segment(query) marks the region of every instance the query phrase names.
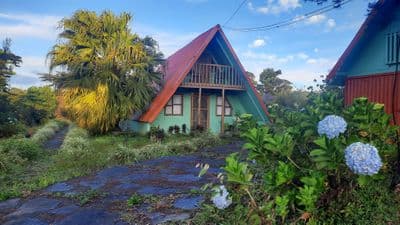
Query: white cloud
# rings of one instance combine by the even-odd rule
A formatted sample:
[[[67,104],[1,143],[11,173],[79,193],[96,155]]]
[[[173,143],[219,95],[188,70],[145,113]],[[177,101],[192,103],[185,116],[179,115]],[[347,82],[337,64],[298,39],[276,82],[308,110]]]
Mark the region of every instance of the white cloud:
[[[259,53],[252,51],[247,51],[243,53],[239,52],[239,55],[244,66],[247,70],[253,72],[257,78],[264,68],[269,68],[281,69],[283,73],[281,77],[290,81],[298,88],[304,88],[310,85],[314,85],[313,79],[318,78],[322,74],[326,74],[332,67],[335,61],[330,59],[324,58],[310,58],[307,54],[302,52],[294,54],[289,54],[285,56],[281,56],[274,54]]]
[[[264,14],[266,14],[271,10],[267,7],[259,7],[255,10],[258,12]]]
[[[247,5],[249,10],[252,11],[263,14],[269,14],[267,13],[278,14],[284,12],[290,11],[295,9],[301,7],[300,0],[268,0],[266,4],[261,6],[254,6],[250,1]]]
[[[322,22],[326,20],[327,17],[323,14],[318,14],[320,15],[314,15],[306,19],[305,23],[308,24],[317,24]]]
[[[55,39],[57,36],[57,26],[58,22],[62,19],[62,17],[49,15],[33,14],[12,14],[0,13],[0,38],[9,37],[13,38],[20,37],[32,37],[44,39]]]
[[[251,11],[255,10],[254,6],[253,6],[252,2],[248,2],[247,5],[248,9]]]
[[[23,56],[22,59],[23,62],[20,67],[15,68],[16,75],[15,73],[15,75],[11,77],[10,83],[12,87],[25,88],[29,87],[30,86],[41,86],[47,84],[42,81],[41,80],[38,74],[39,73],[45,73],[49,70],[45,62],[46,60],[45,56],[42,57],[38,56]]]
[[[319,52],[319,48],[314,48],[314,52],[317,53]]]
[[[309,58],[310,57],[306,54],[302,52],[297,54],[298,58],[305,60]]]
[[[334,28],[336,25],[336,21],[333,19],[328,19],[326,23],[327,28],[330,29]]]
[[[261,53],[257,53],[252,51],[247,51],[242,54],[245,59],[247,60],[262,61],[267,65],[271,64],[278,65],[286,64],[294,59],[294,57],[293,55],[289,55],[281,57],[278,56],[274,54]]]
[[[309,58],[306,62],[307,64],[320,66],[321,67],[329,67],[329,68],[333,66],[335,62],[335,61],[325,58]]]
[[[278,4],[281,9],[281,10],[286,11],[300,7],[301,7],[300,1],[298,0],[278,0],[279,4]]]
[[[291,68],[286,69],[282,68],[283,73],[282,78],[288,79],[290,81],[295,84],[296,88],[304,88],[311,85],[315,85],[314,79],[320,80],[320,75],[326,75],[333,66],[336,61],[331,59],[325,58],[318,58],[316,59],[309,59],[305,62],[309,65],[305,66],[298,66]]]
[[[199,33],[191,32],[184,33],[167,31],[160,29],[153,28],[148,26],[135,23],[132,28],[132,31],[137,32],[141,37],[146,35],[150,36],[155,39],[158,43],[161,51],[163,52],[166,57],[172,54],[176,51],[182,47],[187,44],[197,36],[199,35]]]
[[[258,48],[264,46],[265,46],[266,43],[264,39],[257,39],[253,41],[249,46],[249,47],[254,48]]]

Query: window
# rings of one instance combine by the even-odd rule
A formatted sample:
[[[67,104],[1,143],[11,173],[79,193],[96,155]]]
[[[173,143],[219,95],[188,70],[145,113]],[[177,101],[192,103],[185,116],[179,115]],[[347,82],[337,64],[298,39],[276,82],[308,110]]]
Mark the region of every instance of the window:
[[[394,64],[396,63],[396,59],[397,41],[397,36],[400,34],[397,32],[392,32],[394,33],[389,33],[386,37],[386,58],[386,63],[389,64]]]
[[[221,116],[222,114],[222,97],[220,96],[218,96],[217,99],[216,112],[217,116]],[[230,104],[226,98],[225,101],[225,108],[224,115],[227,116],[231,116],[232,114],[232,108]]]
[[[183,95],[174,95],[168,102],[165,108],[165,115],[183,115]]]

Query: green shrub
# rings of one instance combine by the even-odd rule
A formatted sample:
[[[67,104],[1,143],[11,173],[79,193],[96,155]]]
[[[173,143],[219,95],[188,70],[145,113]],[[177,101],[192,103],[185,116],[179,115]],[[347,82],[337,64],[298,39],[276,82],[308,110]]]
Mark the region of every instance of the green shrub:
[[[150,129],[149,133],[148,131],[148,135],[150,139],[150,140],[155,141],[163,141],[165,137],[165,133],[164,129],[162,129],[159,127],[153,127],[153,125]],[[172,130],[173,132],[173,128],[172,126]]]
[[[390,179],[383,179],[385,180],[373,181],[361,188],[357,187],[348,192],[344,192],[339,198],[333,199],[331,203],[326,207],[319,210],[317,215],[318,223],[316,224],[333,225],[343,225],[352,224],[356,225],[373,224],[400,224],[400,203],[399,205],[400,197],[393,190],[389,188],[390,184]]]
[[[63,144],[58,152],[55,156],[55,161],[58,167],[74,170],[84,170],[81,172],[90,171],[96,169],[102,168],[105,164],[105,159],[101,155],[97,154],[90,142],[87,131],[76,126],[72,125],[64,140]]]
[[[14,168],[19,165],[22,165],[27,161],[23,159],[14,151],[8,152],[4,152],[2,148],[0,148],[0,174],[4,174],[13,170],[13,168]]]
[[[31,140],[25,138],[21,138],[17,139],[11,138],[12,139],[7,139],[0,141],[0,147],[3,153],[10,154],[15,153],[20,157],[23,159],[29,160],[33,160],[37,159],[40,155],[42,151],[39,145],[35,142]]]
[[[390,116],[385,113],[383,105],[371,103],[364,98],[356,99],[351,106],[344,108],[340,93],[323,90],[323,92],[310,94],[307,105],[303,109],[274,106],[271,112],[271,117],[274,122],[267,127],[256,124],[250,115],[240,116],[239,129],[245,141],[244,148],[248,150],[247,159],[254,163],[240,162],[240,158],[233,155],[228,157],[223,176],[218,176],[215,182],[204,187],[225,184],[232,199],[232,205],[223,210],[216,210],[210,206],[206,206],[195,216],[194,225],[198,219],[204,224],[215,223],[225,223],[235,217],[240,217],[233,224],[370,224],[399,224],[399,198],[390,187],[391,180],[394,175],[396,152],[396,132],[399,128],[390,124]],[[368,175],[355,174],[350,165],[357,164],[345,161],[345,147],[357,142],[367,143],[376,147],[381,159],[372,161],[371,168],[379,164],[379,168]],[[330,124],[318,123],[328,115],[336,115]],[[237,207],[248,212],[244,218],[241,213],[236,211]],[[345,120],[344,130],[337,119]],[[362,154],[354,149],[348,154]],[[366,167],[362,163],[367,162],[368,158],[356,165]]]
[[[13,120],[10,122],[0,123],[0,138],[5,137],[10,137],[17,134],[22,134],[26,133],[27,129],[25,125],[19,121],[15,120]]]
[[[114,151],[109,155],[108,160],[119,164],[129,163],[135,161],[150,159],[160,156],[175,154],[189,153],[205,147],[212,146],[220,143],[221,139],[214,135],[210,133],[202,133],[199,137],[186,140],[173,140],[169,142],[165,143],[158,143],[149,144],[139,148],[131,147],[126,146],[128,145],[120,144],[118,145],[115,151]]]
[[[67,134],[65,138],[66,139],[74,138],[77,137],[88,138],[89,134],[88,133],[85,129],[80,128],[75,125],[71,125]]]
[[[187,125],[186,124],[182,124],[182,128],[181,129],[183,134],[186,134],[187,132]]]
[[[180,132],[180,126],[176,125],[175,125],[173,129],[175,134],[179,134]]]
[[[31,139],[34,141],[38,143],[42,143],[54,136],[54,134],[67,124],[66,123],[65,121],[60,121],[52,120],[45,124],[42,128],[38,129],[36,133],[33,135]]]
[[[133,149],[130,148],[125,145],[119,143],[115,151],[110,154],[109,159],[109,160],[118,164],[124,164],[126,163],[135,161],[137,158],[137,154],[138,152]]]
[[[193,144],[197,149],[201,149],[207,147],[215,146],[216,145],[221,144],[221,140],[218,136],[213,134],[209,132],[201,132],[203,133],[199,133],[195,138],[194,137],[191,141]]]

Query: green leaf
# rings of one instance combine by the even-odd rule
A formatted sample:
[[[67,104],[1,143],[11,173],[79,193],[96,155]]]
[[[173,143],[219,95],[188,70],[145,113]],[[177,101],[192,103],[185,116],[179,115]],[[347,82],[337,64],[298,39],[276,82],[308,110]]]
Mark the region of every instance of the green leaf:
[[[315,149],[310,152],[310,156],[316,156],[325,155],[326,153],[326,151],[322,149]]]
[[[314,143],[323,149],[327,149],[328,148],[327,146],[327,142],[326,137],[321,137],[319,138],[315,140],[314,139]]]

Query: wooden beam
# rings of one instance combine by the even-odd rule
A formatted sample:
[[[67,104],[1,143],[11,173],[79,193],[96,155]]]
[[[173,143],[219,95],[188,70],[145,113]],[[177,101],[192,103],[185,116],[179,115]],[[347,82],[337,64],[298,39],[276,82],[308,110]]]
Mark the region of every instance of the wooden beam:
[[[226,89],[222,88],[222,105],[221,120],[221,134],[225,133],[224,132],[224,124],[225,108],[225,90]]]
[[[197,122],[198,128],[201,124],[200,120],[201,114],[201,100],[202,92],[202,88],[199,88],[198,102],[197,117]]]

